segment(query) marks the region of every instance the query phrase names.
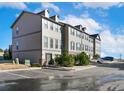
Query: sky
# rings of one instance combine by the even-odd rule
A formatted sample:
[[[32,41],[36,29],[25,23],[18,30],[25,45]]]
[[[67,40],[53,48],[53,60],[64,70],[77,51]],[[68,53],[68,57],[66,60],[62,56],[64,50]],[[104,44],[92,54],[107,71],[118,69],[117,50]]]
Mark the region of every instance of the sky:
[[[37,3],[31,2],[7,2],[9,3],[0,2],[0,48],[5,49],[12,43],[12,31],[10,27],[19,15],[23,10],[35,13],[42,11],[44,9],[49,9],[50,13],[50,17],[51,16],[56,14],[60,16],[60,20],[64,22],[68,23],[72,25],[76,25],[80,24],[88,29],[85,31],[90,34],[92,34],[99,33],[102,41],[101,42],[101,56],[112,56],[118,58],[120,57],[120,53],[124,59],[124,56],[124,12],[124,3],[116,2],[72,2],[62,2],[64,3],[58,2],[48,2],[50,3],[44,2],[35,2]]]

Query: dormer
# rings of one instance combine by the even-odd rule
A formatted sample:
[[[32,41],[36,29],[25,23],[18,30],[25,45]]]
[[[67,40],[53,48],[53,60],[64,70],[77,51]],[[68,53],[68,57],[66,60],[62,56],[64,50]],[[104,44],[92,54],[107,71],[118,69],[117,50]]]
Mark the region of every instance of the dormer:
[[[86,27],[82,27],[82,31],[84,31],[85,33]]]
[[[82,30],[82,25],[76,25],[75,27],[79,29],[80,30]]]
[[[50,18],[57,22],[59,22],[59,16],[57,15],[53,15],[55,16],[51,16]]]
[[[48,18],[49,18],[49,13],[48,9],[46,9],[42,11],[36,14],[38,14],[44,16]]]

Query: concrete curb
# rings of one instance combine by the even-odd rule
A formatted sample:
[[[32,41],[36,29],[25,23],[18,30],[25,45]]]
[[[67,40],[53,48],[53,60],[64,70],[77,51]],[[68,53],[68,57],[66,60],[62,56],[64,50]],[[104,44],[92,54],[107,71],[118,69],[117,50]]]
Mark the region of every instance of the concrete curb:
[[[30,70],[34,70],[41,69],[41,67],[32,67],[30,68],[19,69],[15,69],[5,70],[0,70],[0,74],[2,72],[6,72],[19,71]]]
[[[46,67],[42,69],[46,69],[57,70],[64,71],[79,71],[88,69],[96,67],[97,66],[93,66],[89,65],[91,66],[80,66],[68,67]]]

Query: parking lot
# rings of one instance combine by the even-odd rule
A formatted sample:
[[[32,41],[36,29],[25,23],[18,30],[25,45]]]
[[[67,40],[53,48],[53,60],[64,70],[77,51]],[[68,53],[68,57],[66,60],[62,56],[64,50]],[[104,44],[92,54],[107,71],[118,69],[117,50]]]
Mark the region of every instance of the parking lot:
[[[31,91],[36,90],[34,91],[43,90],[123,90],[124,86],[124,72],[123,74],[124,68],[124,63],[120,62],[118,63],[104,64],[100,64],[98,65],[94,68],[92,68],[80,71],[64,71],[45,69],[28,70],[16,71],[10,71],[0,72],[0,90],[16,90],[20,91],[23,90],[27,91],[29,90]]]

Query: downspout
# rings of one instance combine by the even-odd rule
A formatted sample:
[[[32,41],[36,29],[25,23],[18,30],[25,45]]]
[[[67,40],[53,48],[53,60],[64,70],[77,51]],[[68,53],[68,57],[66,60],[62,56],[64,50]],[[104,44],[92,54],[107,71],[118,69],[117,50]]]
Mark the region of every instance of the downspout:
[[[42,70],[43,59],[42,61],[42,17],[39,15],[41,18],[41,24],[40,28],[41,32],[40,36],[41,38],[40,37],[41,42],[40,46],[41,44],[40,51],[40,59],[39,60],[41,67]]]

